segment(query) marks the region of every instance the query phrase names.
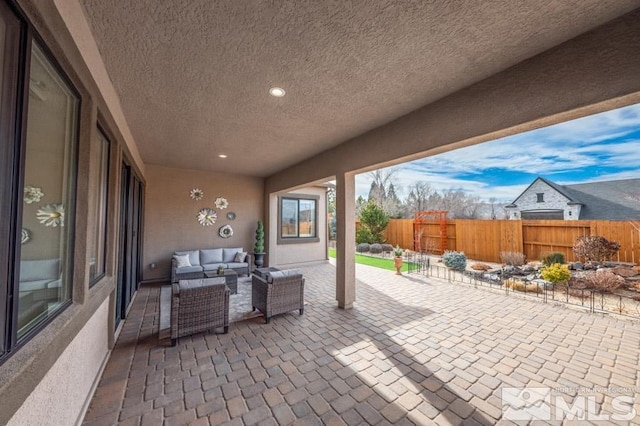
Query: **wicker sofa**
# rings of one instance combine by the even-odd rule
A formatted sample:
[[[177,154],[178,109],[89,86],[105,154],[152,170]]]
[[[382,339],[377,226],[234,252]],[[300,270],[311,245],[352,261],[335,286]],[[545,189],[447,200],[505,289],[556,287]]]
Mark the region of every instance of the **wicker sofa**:
[[[289,271],[279,271],[269,272],[265,274],[252,274],[252,302],[253,310],[257,309],[263,313],[265,317],[265,322],[269,323],[272,316],[294,310],[299,310],[299,314],[303,316],[304,308],[304,285],[305,279],[298,271],[293,270]]]
[[[225,335],[228,331],[229,321],[229,296],[230,292],[223,277],[215,278],[188,280],[182,280],[177,284],[172,284],[170,328],[171,345],[175,346],[178,338],[197,333],[218,328],[223,328]]]
[[[205,278],[205,272],[214,272],[221,266],[226,269],[232,269],[239,275],[245,275],[249,276],[251,263],[251,255],[247,253],[244,262],[235,262],[235,257],[238,252],[246,253],[240,246],[235,248],[223,248],[205,249],[182,251],[176,251],[172,257],[171,278],[171,283],[175,283],[185,279],[198,279]],[[175,257],[177,255],[188,255],[190,266],[179,267]]]

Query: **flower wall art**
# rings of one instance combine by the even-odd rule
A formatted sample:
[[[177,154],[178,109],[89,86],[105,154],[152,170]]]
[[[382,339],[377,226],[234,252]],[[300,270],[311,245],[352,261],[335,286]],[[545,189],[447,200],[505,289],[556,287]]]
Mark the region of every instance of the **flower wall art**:
[[[213,225],[216,221],[217,217],[217,213],[213,209],[209,208],[204,208],[199,211],[197,215],[198,222],[203,226],[209,226]]]
[[[43,224],[48,227],[64,227],[64,208],[63,204],[59,203],[53,203],[51,204],[47,204],[41,208],[37,211],[36,215],[41,224]]]

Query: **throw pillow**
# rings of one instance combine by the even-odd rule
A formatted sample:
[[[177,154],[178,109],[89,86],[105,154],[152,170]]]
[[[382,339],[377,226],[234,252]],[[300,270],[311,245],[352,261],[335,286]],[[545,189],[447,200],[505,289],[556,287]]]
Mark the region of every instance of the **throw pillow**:
[[[187,254],[183,254],[185,255],[173,255],[173,257],[176,261],[178,269],[179,268],[192,266],[189,259],[189,255]]]
[[[234,258],[234,262],[239,263],[245,262],[247,256],[247,252],[237,252]]]

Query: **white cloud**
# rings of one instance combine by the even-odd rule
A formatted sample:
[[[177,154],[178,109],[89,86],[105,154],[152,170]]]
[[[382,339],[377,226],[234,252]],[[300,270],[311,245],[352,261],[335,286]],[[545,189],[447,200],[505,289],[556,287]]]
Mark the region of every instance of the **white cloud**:
[[[489,187],[482,177],[492,168],[504,169],[508,171],[547,176],[573,170],[580,171],[589,170],[597,175],[599,167],[620,168],[620,172],[609,172],[605,175],[598,175],[587,181],[635,178],[640,177],[640,140],[631,138],[629,134],[640,131],[640,104],[631,106],[516,135],[418,160],[395,167],[395,180],[398,184],[397,193],[405,198],[408,186],[418,181],[425,181],[438,191],[454,188],[462,189],[486,199],[493,196],[502,201],[512,201],[529,185],[505,185]],[[365,173],[356,177],[356,194],[367,197],[372,179]],[[473,180],[461,178],[462,174],[478,176]],[[634,168],[639,170],[623,170]]]

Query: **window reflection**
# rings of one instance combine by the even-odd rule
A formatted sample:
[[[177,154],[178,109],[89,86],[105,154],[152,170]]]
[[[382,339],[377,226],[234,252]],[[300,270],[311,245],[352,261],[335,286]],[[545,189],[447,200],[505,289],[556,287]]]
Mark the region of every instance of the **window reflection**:
[[[31,55],[31,60],[25,158],[23,210],[22,215],[22,243],[20,249],[20,272],[18,312],[18,338],[22,336],[61,307],[71,296],[71,249],[69,236],[73,232],[74,165],[78,107],[78,99],[46,57],[40,47],[34,43]]]

